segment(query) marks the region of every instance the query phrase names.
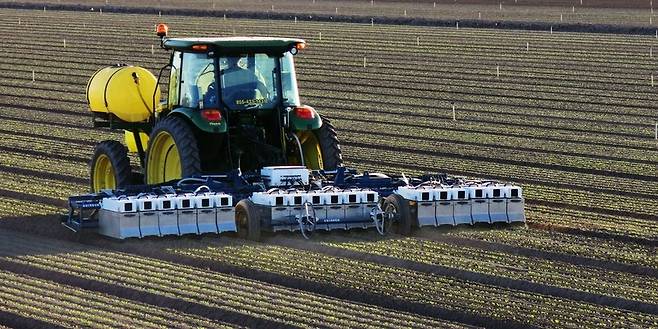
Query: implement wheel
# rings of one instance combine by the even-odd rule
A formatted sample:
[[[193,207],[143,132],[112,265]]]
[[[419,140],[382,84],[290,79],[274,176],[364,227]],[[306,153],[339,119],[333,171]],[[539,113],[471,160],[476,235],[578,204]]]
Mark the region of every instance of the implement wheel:
[[[343,164],[342,154],[338,137],[335,128],[328,119],[322,116],[322,126],[315,130],[301,133],[300,138],[304,155],[305,165],[310,169],[320,169],[331,170],[335,169]]]
[[[261,228],[260,217],[255,205],[251,200],[245,199],[239,202],[236,206],[236,223],[238,236],[243,239],[254,241],[259,241],[261,236]]]
[[[149,138],[149,143],[146,158],[146,180],[147,184],[156,184],[195,175],[201,173],[201,166],[197,142],[191,126],[187,123],[185,119],[175,116],[169,116],[156,124]]]
[[[100,142],[96,145],[95,150],[90,163],[90,183],[92,192],[98,192],[103,189],[115,189],[124,187],[131,183],[132,177],[130,162],[127,153],[127,148],[118,141],[108,140]]]
[[[393,231],[398,234],[407,236],[411,234],[412,223],[411,222],[411,214],[409,202],[401,196],[397,194],[392,194],[383,199],[382,209],[384,213],[384,216],[391,216],[385,220],[385,232],[389,232]]]

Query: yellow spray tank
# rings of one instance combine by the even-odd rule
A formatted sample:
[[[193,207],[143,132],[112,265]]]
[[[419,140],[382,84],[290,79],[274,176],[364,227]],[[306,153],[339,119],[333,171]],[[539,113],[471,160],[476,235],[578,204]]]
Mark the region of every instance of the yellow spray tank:
[[[127,122],[133,123],[146,121],[154,111],[154,107],[159,105],[161,95],[159,87],[156,91],[157,81],[156,77],[148,70],[137,66],[115,66],[104,68],[96,72],[88,82],[86,93],[90,110],[94,112],[109,113],[113,114],[120,119]],[[155,89],[155,102],[153,98]]]

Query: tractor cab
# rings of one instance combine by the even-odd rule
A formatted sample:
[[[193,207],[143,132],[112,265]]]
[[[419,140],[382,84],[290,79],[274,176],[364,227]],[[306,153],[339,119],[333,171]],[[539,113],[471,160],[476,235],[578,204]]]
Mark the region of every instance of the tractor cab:
[[[304,41],[297,39],[244,37],[240,38],[172,38],[163,40],[163,48],[173,50],[171,60],[168,106],[171,110],[180,107],[199,109],[217,109],[223,111],[263,110],[270,111],[280,108],[300,106],[292,54],[305,47]]]

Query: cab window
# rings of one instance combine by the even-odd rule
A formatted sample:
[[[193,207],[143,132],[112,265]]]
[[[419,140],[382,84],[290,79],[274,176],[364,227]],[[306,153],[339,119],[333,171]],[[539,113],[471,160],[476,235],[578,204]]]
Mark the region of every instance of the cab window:
[[[183,53],[180,86],[180,106],[192,108],[204,108],[203,100],[211,85],[215,79],[214,60],[204,53]]]

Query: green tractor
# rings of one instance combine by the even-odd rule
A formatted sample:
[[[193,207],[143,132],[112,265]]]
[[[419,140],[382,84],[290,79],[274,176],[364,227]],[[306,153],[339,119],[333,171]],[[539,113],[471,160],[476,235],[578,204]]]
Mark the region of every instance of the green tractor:
[[[171,51],[169,63],[161,69],[158,79],[146,69],[132,66],[120,66],[104,68],[92,76],[87,87],[87,96],[95,127],[125,130],[125,145],[115,140],[102,141],[96,147],[91,163],[91,187],[93,192],[136,184],[156,184],[195,175],[223,172],[239,169],[243,171],[278,165],[303,165],[310,169],[332,170],[342,165],[342,156],[336,132],[331,123],[312,108],[300,102],[293,60],[293,56],[307,46],[301,39],[248,37],[198,38],[167,38],[167,25],[161,24],[156,28],[163,49]],[[167,72],[169,76],[167,98],[161,102],[159,86],[160,80]],[[141,170],[132,170],[127,152],[138,153]]]

